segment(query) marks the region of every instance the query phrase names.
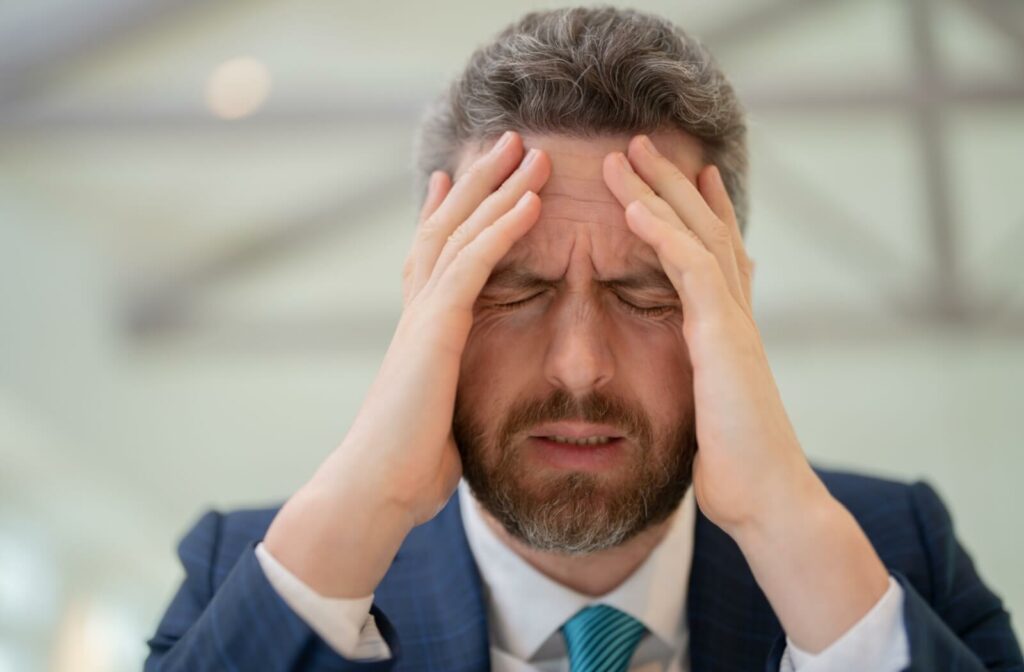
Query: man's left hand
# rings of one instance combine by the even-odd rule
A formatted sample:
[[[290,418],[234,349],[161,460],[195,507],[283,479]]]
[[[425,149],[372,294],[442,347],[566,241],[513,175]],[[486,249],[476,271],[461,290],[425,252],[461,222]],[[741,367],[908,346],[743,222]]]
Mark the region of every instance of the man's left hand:
[[[604,175],[609,188],[626,209],[626,220],[632,231],[655,250],[666,273],[679,294],[683,307],[683,331],[692,365],[698,447],[693,470],[693,483],[700,510],[714,523],[734,536],[783,512],[780,508],[796,511],[818,504],[822,495],[783,406],[751,310],[752,265],[745,251],[734,211],[716,166],[710,165],[699,171],[696,187],[673,163],[653,151],[647,136],[637,136],[630,144],[627,156],[616,152],[605,158]]]
[[[625,210],[628,227],[655,250],[664,270],[677,291],[683,306],[683,332],[692,365],[697,442],[692,484],[702,513],[735,539],[791,639],[807,651],[822,650],[864,615],[886,590],[889,575],[853,517],[826,489],[804,454],[783,405],[751,310],[751,263],[744,248],[735,213],[717,167],[708,165],[698,172],[696,186],[672,162],[660,155],[646,136],[632,138],[626,154],[616,152],[604,157],[604,181]]]

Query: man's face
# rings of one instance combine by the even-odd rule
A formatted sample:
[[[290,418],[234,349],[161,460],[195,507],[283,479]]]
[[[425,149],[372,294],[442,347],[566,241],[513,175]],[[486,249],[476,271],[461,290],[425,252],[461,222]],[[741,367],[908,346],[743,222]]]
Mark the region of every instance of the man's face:
[[[681,303],[659,264],[656,253],[627,228],[624,211],[602,180],[602,160],[609,151],[626,151],[630,136],[608,136],[591,139],[523,135],[524,146],[542,148],[551,159],[552,175],[539,194],[542,203],[540,219],[498,264],[475,304],[473,326],[463,355],[453,427],[467,481],[479,501],[512,535],[538,549],[580,554],[615,546],[672,514],[690,484],[696,442],[690,361],[683,337]],[[702,165],[700,144],[683,133],[654,133],[651,140],[693,181]],[[603,445],[576,445],[564,443],[565,436],[617,436]],[[454,175],[458,179],[480,153],[466,150]]]

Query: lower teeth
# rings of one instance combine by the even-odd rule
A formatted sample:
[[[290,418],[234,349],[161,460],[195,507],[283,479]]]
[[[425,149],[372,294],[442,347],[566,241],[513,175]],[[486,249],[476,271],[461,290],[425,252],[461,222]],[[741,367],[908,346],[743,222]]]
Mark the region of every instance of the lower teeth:
[[[581,446],[589,446],[606,445],[611,443],[612,439],[607,439],[599,441],[593,442],[572,442],[560,441],[549,436],[547,440],[564,445]]]

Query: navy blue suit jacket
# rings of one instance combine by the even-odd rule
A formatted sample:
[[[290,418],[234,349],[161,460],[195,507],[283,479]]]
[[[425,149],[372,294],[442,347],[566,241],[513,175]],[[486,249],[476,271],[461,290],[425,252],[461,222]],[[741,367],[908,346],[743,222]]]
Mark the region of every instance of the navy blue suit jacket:
[[[262,573],[253,550],[276,513],[276,508],[205,514],[178,545],[186,576],[150,642],[145,671],[413,670],[442,672],[481,671],[490,669],[487,615],[479,575],[462,527],[458,497],[453,496],[439,515],[410,533],[376,592],[372,612],[394,656],[390,661],[359,663],[341,658],[282,601]],[[1024,670],[1020,649],[1000,599],[982,583],[969,556],[956,539],[949,514],[934,490],[925,483],[905,484],[853,474],[818,470],[832,494],[851,511],[906,594],[904,613],[914,672],[997,670]],[[692,672],[777,670],[786,639],[778,621],[733,540],[698,512],[686,613],[690,634]]]

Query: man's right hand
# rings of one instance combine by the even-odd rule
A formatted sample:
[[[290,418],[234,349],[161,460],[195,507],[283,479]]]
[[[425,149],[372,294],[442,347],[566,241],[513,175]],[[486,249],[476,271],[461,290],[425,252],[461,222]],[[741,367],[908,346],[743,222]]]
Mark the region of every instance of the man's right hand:
[[[270,526],[263,545],[282,564],[321,595],[332,597],[363,597],[372,593],[386,572],[404,538],[413,527],[434,517],[453,494],[463,469],[451,430],[461,357],[473,322],[473,306],[495,265],[535,223],[541,210],[537,193],[550,176],[550,161],[541,150],[533,150],[524,158],[521,136],[509,131],[488,152],[476,160],[454,185],[443,171],[433,173],[414,242],[403,269],[403,313],[381,367],[346,437],[305,485],[287,501]]]

